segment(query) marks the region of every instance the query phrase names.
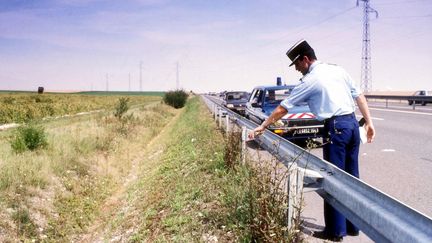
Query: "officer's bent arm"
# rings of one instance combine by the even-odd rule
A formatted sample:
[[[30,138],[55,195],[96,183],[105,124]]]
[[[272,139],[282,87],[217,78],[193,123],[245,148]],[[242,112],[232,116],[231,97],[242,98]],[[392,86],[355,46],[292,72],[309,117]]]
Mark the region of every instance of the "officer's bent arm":
[[[282,117],[288,113],[288,110],[287,110],[283,107],[279,105],[276,108],[272,113],[269,118],[264,121],[261,125],[264,129],[275,122],[282,118]]]

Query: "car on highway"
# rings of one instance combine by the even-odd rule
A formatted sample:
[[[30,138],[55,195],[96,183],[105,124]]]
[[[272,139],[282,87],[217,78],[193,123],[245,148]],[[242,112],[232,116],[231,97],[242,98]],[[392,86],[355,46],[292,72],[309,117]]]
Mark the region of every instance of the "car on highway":
[[[225,93],[225,95],[223,99],[223,106],[224,106],[233,111],[242,115],[246,114],[245,113],[246,102],[248,101],[249,96],[248,92],[244,91],[230,91]]]
[[[269,130],[299,145],[305,145],[308,140],[316,140],[322,137],[322,134],[324,125],[322,121],[317,120],[315,116],[310,111],[309,106],[305,103],[288,110],[290,112],[287,114],[278,121],[268,127]],[[260,86],[254,88],[248,101],[246,104],[245,117],[259,124],[269,117],[275,108],[286,98],[290,95],[295,86],[296,85],[277,85],[275,86]]]
[[[419,90],[415,92],[411,95],[413,96],[421,98],[423,97],[426,98],[425,96],[432,96],[432,92],[431,91],[423,90]],[[432,100],[416,100],[408,98],[408,103],[409,105],[413,105],[413,103],[418,104],[422,104],[420,105],[424,106],[428,103],[432,103]]]

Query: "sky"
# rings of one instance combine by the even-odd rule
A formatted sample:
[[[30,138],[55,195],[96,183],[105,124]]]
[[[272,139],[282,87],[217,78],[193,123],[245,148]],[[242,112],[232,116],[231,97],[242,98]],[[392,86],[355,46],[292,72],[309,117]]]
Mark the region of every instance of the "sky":
[[[360,85],[363,35],[363,1],[356,7],[356,0],[194,0],[8,0],[0,0],[0,90],[36,90],[40,85],[48,91],[70,91],[97,90],[140,91],[140,83],[143,91],[166,91],[180,88],[200,93],[233,90],[251,91],[255,86],[276,84],[276,77],[282,77],[283,83],[296,84],[302,75],[289,66],[290,62],[285,53],[297,40],[304,39],[314,48],[319,60],[340,65],[346,69],[356,82]],[[421,89],[432,90],[431,68],[432,64],[432,0],[370,0],[370,6],[378,12],[378,17],[370,12],[371,66],[372,91],[411,91]]]

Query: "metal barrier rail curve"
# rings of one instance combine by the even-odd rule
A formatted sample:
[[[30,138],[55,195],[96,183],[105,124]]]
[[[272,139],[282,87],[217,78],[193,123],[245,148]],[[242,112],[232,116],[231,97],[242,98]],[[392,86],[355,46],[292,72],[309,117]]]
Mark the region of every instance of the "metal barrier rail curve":
[[[385,100],[386,102],[386,108],[388,108],[388,101],[390,100],[409,101],[409,100],[412,101],[412,106],[414,111],[415,110],[416,104],[416,102],[423,103],[421,102],[432,103],[432,96],[409,96],[389,95],[366,95],[364,96],[368,99],[374,99]]]
[[[263,134],[254,139],[263,147],[274,155],[283,163],[287,166],[292,163],[294,157],[298,166],[312,170],[320,174],[322,178],[318,180],[318,188],[317,193],[343,214],[373,240],[377,242],[432,242],[432,219],[373,187],[341,170],[335,166],[316,156],[307,152],[279,136],[267,130]],[[201,96],[211,111],[216,108],[225,112],[240,126],[252,130],[259,125],[223,107],[210,97]]]

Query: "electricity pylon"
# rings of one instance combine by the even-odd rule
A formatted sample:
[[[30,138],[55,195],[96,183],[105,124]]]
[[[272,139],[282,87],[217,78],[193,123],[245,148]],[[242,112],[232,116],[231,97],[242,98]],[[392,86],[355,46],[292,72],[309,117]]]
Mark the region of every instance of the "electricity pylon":
[[[371,50],[370,41],[369,18],[369,13],[375,13],[375,17],[378,18],[378,13],[375,9],[371,8],[369,4],[370,0],[357,0],[357,6],[359,5],[359,1],[364,1],[363,16],[363,39],[362,50],[361,73],[361,88],[364,93],[368,93],[368,92],[372,91],[371,64]]]

